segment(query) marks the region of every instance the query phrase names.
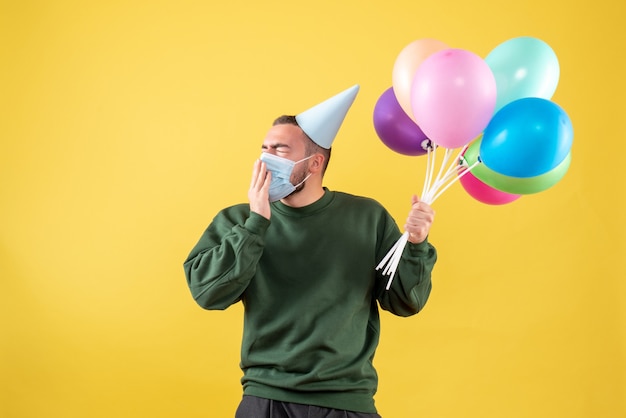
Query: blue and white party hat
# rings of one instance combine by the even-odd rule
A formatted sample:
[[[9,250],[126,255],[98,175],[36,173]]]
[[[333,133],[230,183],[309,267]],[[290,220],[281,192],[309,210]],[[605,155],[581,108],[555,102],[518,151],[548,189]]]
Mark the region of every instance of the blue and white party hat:
[[[359,85],[354,85],[348,89],[332,97],[301,113],[295,116],[299,125],[306,134],[317,144],[323,148],[330,149],[341,125],[359,90]]]

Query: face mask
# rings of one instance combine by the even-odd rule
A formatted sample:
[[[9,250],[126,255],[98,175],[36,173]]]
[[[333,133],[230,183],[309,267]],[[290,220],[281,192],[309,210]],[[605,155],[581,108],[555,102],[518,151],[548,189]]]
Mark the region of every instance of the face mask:
[[[269,192],[269,198],[270,202],[275,202],[287,196],[293,192],[308,179],[311,174],[308,174],[303,181],[294,186],[290,181],[292,172],[295,165],[312,157],[312,155],[296,162],[269,153],[263,152],[261,155],[260,160],[265,162],[267,170],[268,170],[272,173],[272,177]]]

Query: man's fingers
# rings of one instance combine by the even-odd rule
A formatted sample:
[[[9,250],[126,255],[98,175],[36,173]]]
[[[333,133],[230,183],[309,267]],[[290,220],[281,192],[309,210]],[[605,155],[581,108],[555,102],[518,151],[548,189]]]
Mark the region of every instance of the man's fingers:
[[[407,232],[409,232],[409,239],[411,242],[418,243],[423,241],[426,237],[434,220],[435,213],[431,206],[424,202],[420,201],[418,197],[415,194],[412,198],[412,205],[404,227]]]
[[[267,180],[267,172],[265,163],[259,160],[256,160],[253,168],[253,172],[250,187],[252,189],[258,190],[262,188]]]
[[[262,186],[262,191],[266,194],[268,193],[271,182],[271,177],[272,175],[270,171],[267,171],[264,178],[264,182]]]
[[[250,188],[254,188],[256,184],[260,167],[261,161],[257,159],[254,163],[252,173],[250,185]]]

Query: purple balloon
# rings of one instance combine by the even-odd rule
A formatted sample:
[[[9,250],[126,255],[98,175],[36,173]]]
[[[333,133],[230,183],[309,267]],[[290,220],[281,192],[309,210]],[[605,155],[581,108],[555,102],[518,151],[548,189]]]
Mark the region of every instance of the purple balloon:
[[[385,145],[392,150],[401,154],[414,156],[426,154],[428,147],[432,147],[432,143],[426,136],[419,127],[406,113],[400,105],[393,91],[393,87],[389,87],[380,97],[375,105],[373,117],[374,127],[378,136]]]

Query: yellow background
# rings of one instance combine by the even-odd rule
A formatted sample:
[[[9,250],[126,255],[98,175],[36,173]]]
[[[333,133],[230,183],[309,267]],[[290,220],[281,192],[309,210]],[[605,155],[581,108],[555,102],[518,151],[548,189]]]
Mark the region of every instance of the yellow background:
[[[2,1],[0,5],[0,332],[0,417],[231,417],[240,398],[238,359],[242,317],[240,305],[221,312],[203,311],[195,305],[186,287],[181,264],[205,227],[221,207],[245,201],[251,166],[273,117],[302,111],[355,83],[362,89],[337,138],[326,182],[328,188],[376,197],[403,224],[412,193],[421,191],[426,160],[393,153],[377,139],[371,117],[376,100],[390,85],[394,57],[412,40],[429,37],[486,56],[497,44],[521,35],[541,38],[554,48],[562,69],[554,101],[567,111],[575,127],[572,165],[564,179],[551,189],[503,206],[487,206],[471,199],[457,183],[434,204],[438,216],[430,237],[440,253],[430,300],[422,314],[405,320],[384,313],[382,339],[376,362],[381,377],[377,403],[383,417],[626,417],[626,282],[623,160],[625,155],[624,2],[615,0],[439,1],[159,1]]]

